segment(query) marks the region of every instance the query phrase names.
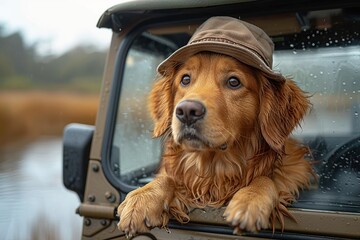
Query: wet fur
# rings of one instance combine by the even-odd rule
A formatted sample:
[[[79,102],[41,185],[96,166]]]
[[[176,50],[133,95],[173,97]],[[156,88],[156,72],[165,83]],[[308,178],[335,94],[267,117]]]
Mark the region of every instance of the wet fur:
[[[224,214],[226,221],[233,225],[236,233],[242,230],[255,231],[273,226],[278,219],[283,227],[283,216],[291,216],[286,207],[294,201],[301,188],[308,187],[313,173],[311,165],[303,156],[308,152],[306,147],[288,137],[304,116],[310,105],[307,97],[291,80],[281,83],[272,81],[263,76],[261,72],[224,55],[209,53],[201,53],[190,58],[182,65],[173,67],[155,82],[149,98],[149,107],[155,123],[153,137],[164,137],[164,151],[160,170],[156,178],[145,186],[130,193],[119,207],[118,212],[120,217],[119,228],[129,235],[147,231],[153,227],[165,227],[170,216],[183,223],[190,221],[188,213],[191,208],[218,207],[227,206]],[[186,140],[181,138],[182,127],[174,112],[177,104],[186,99],[197,100],[203,103],[207,111],[205,116],[196,126],[202,141]],[[243,85],[238,89],[229,89],[226,85],[226,80],[233,76],[237,77]],[[179,82],[184,74],[191,75],[191,83],[184,88]],[[221,147],[226,143],[226,149]]]

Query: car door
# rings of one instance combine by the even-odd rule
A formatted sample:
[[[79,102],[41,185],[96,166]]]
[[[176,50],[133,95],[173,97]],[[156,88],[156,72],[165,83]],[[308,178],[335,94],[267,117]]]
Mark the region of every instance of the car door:
[[[294,79],[303,90],[309,93],[313,107],[302,123],[293,133],[294,137],[307,144],[313,152],[307,158],[314,163],[314,167],[319,177],[318,182],[314,182],[310,190],[301,191],[298,201],[294,203],[291,210],[297,221],[286,220],[284,233],[278,225],[276,231],[266,230],[255,233],[243,233],[242,237],[247,238],[320,239],[325,237],[360,238],[360,122],[359,118],[360,104],[360,25],[359,4],[351,1],[332,1],[328,4],[322,1],[304,6],[305,1],[295,1],[291,4],[279,5],[277,1],[257,1],[253,3],[226,4],[216,7],[168,9],[160,5],[156,7],[165,9],[139,13],[129,9],[113,8],[103,16],[99,26],[112,27],[113,35],[104,76],[101,101],[95,131],[89,128],[87,136],[92,139],[90,152],[88,158],[84,157],[82,178],[86,180],[79,188],[82,193],[81,204],[77,212],[84,217],[83,239],[126,238],[117,228],[116,208],[129,192],[151,181],[155,174],[161,160],[162,146],[161,139],[152,139],[153,125],[147,107],[148,94],[155,79],[157,65],[179,47],[185,45],[199,24],[212,15],[226,15],[243,19],[263,28],[271,37],[275,44],[274,65],[275,69]],[[191,222],[183,226],[172,219],[169,224],[170,233],[160,229],[155,229],[148,233],[132,239],[240,239],[232,234],[232,229],[222,218],[223,209],[209,209],[196,209],[190,214]],[[72,127],[68,133],[77,132],[76,127]]]

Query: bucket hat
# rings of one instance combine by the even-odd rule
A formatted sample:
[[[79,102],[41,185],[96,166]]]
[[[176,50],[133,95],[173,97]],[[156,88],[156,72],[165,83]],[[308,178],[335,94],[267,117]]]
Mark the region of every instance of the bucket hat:
[[[200,52],[211,52],[218,53],[230,56],[241,62],[253,67],[262,71],[267,78],[279,81],[285,81],[285,77],[279,73],[272,70],[274,44],[268,35],[261,29],[254,25],[235,18],[223,16],[219,16],[210,18],[201,25],[195,32],[187,44],[177,50],[160,64],[157,69],[160,74],[164,75],[167,68],[183,63],[188,58]]]

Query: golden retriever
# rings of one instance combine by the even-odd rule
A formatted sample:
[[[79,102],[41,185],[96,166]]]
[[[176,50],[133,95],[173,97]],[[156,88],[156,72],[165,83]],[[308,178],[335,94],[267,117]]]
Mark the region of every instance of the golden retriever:
[[[296,197],[300,189],[308,186],[313,173],[311,163],[303,158],[309,149],[288,137],[308,110],[310,104],[306,95],[290,80],[279,82],[269,80],[258,70],[225,55],[207,52],[201,52],[187,59],[185,63],[168,70],[165,75],[156,81],[149,98],[149,107],[155,122],[154,137],[164,136],[164,152],[159,173],[153,181],[142,187],[129,193],[118,209],[120,220],[118,227],[129,236],[146,231],[154,227],[165,227],[171,216],[183,224],[190,220],[188,213],[191,208],[218,207],[227,206],[223,216],[234,228],[234,232],[238,234],[242,230],[253,231],[273,227],[277,218],[283,226],[283,216],[291,216],[286,208]]]

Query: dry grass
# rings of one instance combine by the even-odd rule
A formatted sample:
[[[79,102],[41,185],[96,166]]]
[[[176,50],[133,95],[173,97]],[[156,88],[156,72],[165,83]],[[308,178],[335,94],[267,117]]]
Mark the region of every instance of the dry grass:
[[[6,144],[12,142],[37,137],[41,135],[61,135],[66,124],[73,122],[88,124],[94,124],[99,100],[98,96],[92,95],[71,93],[49,92],[0,92],[0,145]]]

